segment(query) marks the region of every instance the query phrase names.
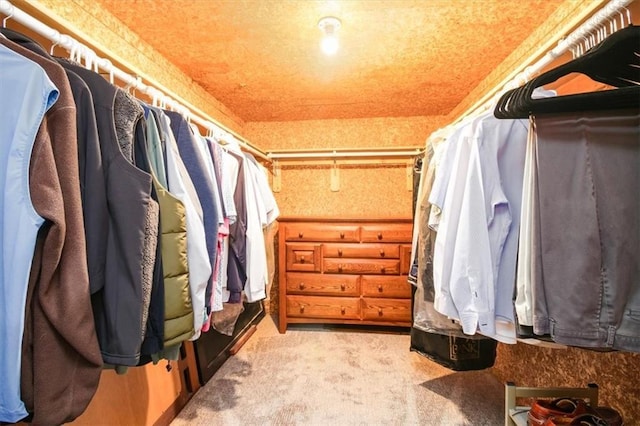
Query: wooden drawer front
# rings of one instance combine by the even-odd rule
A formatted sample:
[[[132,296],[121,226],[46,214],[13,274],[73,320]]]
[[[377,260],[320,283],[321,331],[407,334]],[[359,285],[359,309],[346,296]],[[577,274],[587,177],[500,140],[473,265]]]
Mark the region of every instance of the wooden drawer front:
[[[411,287],[405,276],[382,277],[378,276],[363,276],[361,283],[363,296],[387,298],[411,298]]]
[[[395,244],[334,244],[330,243],[323,245],[323,253],[324,257],[337,258],[370,258],[383,259],[388,258],[395,259],[399,258],[400,252],[399,246]]]
[[[359,227],[355,225],[313,224],[299,223],[301,224],[290,224],[285,227],[285,239],[288,241],[330,241],[359,242]]]
[[[360,296],[359,276],[355,275],[327,275],[296,273],[286,273],[287,294],[312,294],[338,296]]]
[[[319,272],[321,268],[321,244],[309,244],[287,243],[286,246],[286,264],[287,270],[294,271]]]
[[[361,242],[412,242],[412,224],[372,224],[370,225],[361,225]]]
[[[360,319],[360,299],[355,297],[334,297],[312,296],[291,296],[287,295],[287,315],[291,317],[304,317],[317,318],[340,319]]]
[[[366,274],[372,274],[395,275],[399,274],[400,264],[399,260],[389,260],[353,259],[344,259],[324,258],[323,262],[325,273]]]
[[[411,249],[412,249],[411,245],[400,245],[400,250],[401,273],[402,274],[408,274],[410,270],[412,262],[411,255]]]
[[[394,299],[372,298],[363,298],[362,301],[363,320],[392,321],[411,322],[411,301],[406,299]]]

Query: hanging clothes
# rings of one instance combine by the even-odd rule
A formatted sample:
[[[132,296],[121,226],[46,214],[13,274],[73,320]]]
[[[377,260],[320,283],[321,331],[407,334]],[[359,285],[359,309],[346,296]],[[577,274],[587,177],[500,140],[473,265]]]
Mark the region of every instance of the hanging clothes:
[[[194,333],[194,325],[193,312],[189,287],[189,280],[187,254],[187,229],[184,206],[178,199],[174,197],[154,178],[154,184],[158,193],[160,204],[162,239],[162,252],[164,283],[164,310],[165,314],[164,335],[164,348],[176,345],[190,338]]]
[[[230,293],[228,289],[228,266],[230,262],[229,254],[231,249],[230,242],[232,230],[232,226],[236,223],[238,216],[234,197],[237,186],[240,167],[240,161],[232,154],[224,150],[220,153],[221,155],[222,174],[224,177],[222,180],[222,197],[228,221],[228,231],[227,235],[223,237],[222,246],[222,253],[220,259],[220,267],[218,273],[218,281],[222,283],[222,290],[223,302],[228,302],[230,297]]]
[[[170,125],[178,147],[179,152],[195,188],[202,207],[207,250],[209,257],[209,265],[214,265],[217,251],[217,228],[218,224],[217,209],[213,184],[209,178],[206,164],[199,152],[195,138],[187,121],[178,113],[171,111],[164,111],[170,119]],[[211,296],[213,289],[213,279],[211,275],[208,280],[205,295],[205,306],[207,317],[211,311]]]
[[[157,202],[152,199],[151,176],[126,159],[132,157],[133,148],[127,148],[132,142],[126,143],[118,138],[115,125],[116,101],[119,91],[101,76],[84,68],[61,60],[63,66],[75,72],[85,81],[92,93],[106,179],[109,220],[104,287],[93,293],[92,302],[98,336],[104,362],[113,365],[133,366],[138,365],[145,321],[144,305],[151,300],[151,284],[156,257],[157,243],[153,244],[153,234],[157,242],[159,208]],[[121,149],[125,145],[126,157]]]
[[[640,266],[637,255],[640,244],[640,112],[634,109],[538,115],[534,119],[537,148],[536,193],[532,240],[533,282],[533,325],[535,334],[550,333],[555,342],[584,347],[613,349],[640,352],[640,330],[638,323],[640,308]]]
[[[249,174],[251,186],[248,187],[247,193],[253,195],[253,200],[248,202],[249,208],[247,234],[247,258],[248,272],[247,280],[244,290],[248,303],[256,302],[266,297],[266,287],[268,280],[268,270],[266,248],[263,230],[279,216],[279,210],[268,184],[266,177],[260,168],[255,158],[250,154],[244,153],[249,169],[245,169]]]
[[[631,25],[614,33],[581,56],[537,76],[524,85],[503,94],[493,112],[498,119],[530,117],[532,124],[528,153],[524,199],[527,209],[523,214],[518,265],[516,307],[518,317],[525,326],[532,325],[532,336],[537,337],[548,335],[556,343],[592,348],[639,351],[640,332],[637,325],[639,267],[633,257],[640,245],[638,173],[640,145],[638,114],[640,110],[640,72],[638,65],[639,27]],[[614,88],[563,95],[548,99],[537,99],[531,94],[543,86],[575,72]]]
[[[187,232],[187,259],[189,274],[189,285],[194,324],[193,328],[194,332],[190,340],[198,339],[207,316],[205,309],[205,295],[207,284],[211,276],[212,270],[206,244],[206,238],[204,226],[202,208],[195,189],[180,155],[178,147],[170,126],[170,120],[162,110],[158,108],[150,107],[150,111],[157,117],[156,122],[159,126],[159,134],[164,141],[163,148],[166,168],[167,186],[172,195],[182,202],[185,209],[185,213]]]
[[[164,327],[162,349],[176,345],[192,337],[195,332],[192,303],[189,286],[189,272],[188,267],[186,210],[184,204],[167,190],[167,181],[166,177],[163,150],[155,120],[149,109],[145,109],[148,136],[146,146],[154,187],[158,195],[160,209],[161,251],[163,270],[163,299]]]
[[[497,341],[478,335],[469,336],[464,334],[459,324],[436,311],[433,305],[434,297],[433,270],[433,246],[436,235],[435,231],[428,226],[428,222],[431,206],[428,200],[435,176],[435,172],[440,163],[449,133],[445,130],[433,133],[428,139],[418,175],[418,190],[414,193],[415,203],[414,218],[414,235],[412,249],[414,262],[408,280],[414,286],[413,299],[413,316],[410,337],[410,349],[426,357],[439,364],[456,371],[480,370],[491,367],[495,362]]]
[[[0,39],[0,43],[43,67],[59,92],[58,102],[46,113],[46,143],[53,154],[54,168],[39,170],[38,173],[50,172],[49,182],[43,187],[29,187],[35,210],[50,221],[46,229],[39,235],[42,239],[33,258],[30,283],[30,300],[25,317],[28,330],[23,341],[21,388],[22,398],[36,423],[59,424],[76,418],[85,409],[96,390],[102,364],[99,354],[95,331],[92,326],[93,316],[89,302],[89,282],[79,174],[76,127],[76,112],[69,81],[62,67],[45,57],[5,39]],[[20,43],[41,51],[40,47],[29,41],[21,39]],[[55,184],[56,179],[60,186],[59,192],[43,189]],[[55,372],[50,369],[51,361],[56,364]],[[71,386],[78,392],[66,392]],[[64,401],[64,409],[59,408]]]
[[[205,140],[212,163],[214,176],[214,182],[216,186],[216,199],[219,206],[219,223],[217,237],[217,243],[216,262],[213,266],[214,287],[212,297],[212,308],[213,312],[219,311],[223,310],[223,305],[224,301],[223,290],[224,284],[221,280],[220,270],[223,256],[224,244],[224,240],[229,234],[229,219],[226,211],[222,186],[223,175],[222,172],[222,149],[219,144],[210,138],[206,138]]]
[[[0,264],[4,272],[0,287],[12,282],[2,301],[6,317],[0,327],[11,349],[0,353],[0,374],[3,384],[0,408],[0,422],[31,421],[36,424],[62,424],[76,419],[86,408],[96,391],[102,368],[115,368],[118,373],[162,356],[176,358],[181,341],[197,338],[208,317],[206,299],[215,308],[222,306],[226,281],[216,282],[216,293],[205,294],[213,276],[212,259],[220,266],[214,276],[223,278],[221,258],[214,253],[223,249],[227,225],[241,217],[249,231],[235,257],[238,261],[235,301],[264,299],[268,276],[263,230],[278,216],[277,205],[254,158],[247,159],[240,150],[230,155],[215,142],[199,136],[184,144],[182,156],[173,131],[185,142],[184,130],[191,131],[183,119],[153,108],[142,109],[139,101],[84,66],[49,55],[41,46],[20,34],[3,28],[1,32],[13,41],[0,36],[0,83],[12,88],[0,102],[3,141],[0,159],[4,159],[3,234],[19,232],[20,238],[9,253],[6,246]],[[183,157],[193,154],[203,161],[202,181],[195,185]],[[213,258],[208,246],[207,215],[213,210],[214,233]],[[249,286],[245,286],[248,265],[255,269]],[[239,165],[246,161],[246,173]]]
[[[238,165],[238,170],[235,188],[233,197],[236,210],[236,221],[230,224],[229,239],[229,245],[230,247],[227,268],[227,290],[228,296],[227,301],[231,303],[241,303],[242,297],[242,291],[245,285],[247,278],[247,217],[246,190],[248,183],[246,183],[245,161],[244,157],[237,146],[232,144],[228,145],[228,153],[233,156]]]
[[[0,300],[0,310],[2,317],[0,324],[0,334],[4,336],[3,349],[0,353],[0,380],[3,384],[0,390],[0,422],[15,423],[26,417],[28,413],[20,396],[20,366],[29,274],[38,231],[45,219],[37,213],[29,195],[29,164],[37,133],[45,114],[59,98],[58,90],[41,67],[6,46],[0,37],[0,84],[3,88],[3,99],[0,103],[0,150],[3,172],[0,176],[3,194],[0,212],[2,216],[1,227],[3,245],[1,262],[0,287],[4,296]],[[17,232],[21,236],[19,244],[5,244],[5,236]],[[45,155],[37,153],[33,157],[32,164],[42,166],[47,164],[40,160]],[[55,168],[50,154],[48,167],[41,167],[35,171],[49,171]],[[60,193],[59,183],[55,179],[49,185],[56,193]],[[38,172],[33,174],[31,181],[34,185],[41,185]],[[46,135],[42,132],[40,139],[44,144]]]
[[[221,311],[223,303],[220,290],[222,286],[218,281],[216,272],[220,259],[220,230],[224,225],[224,211],[222,201],[220,197],[219,186],[212,155],[210,149],[208,140],[201,136],[196,126],[191,126],[196,144],[196,149],[205,167],[206,176],[211,185],[212,190],[213,204],[215,207],[215,216],[217,220],[215,227],[208,231],[214,234],[216,247],[214,260],[212,264],[211,287],[211,299],[208,301],[212,312]]]

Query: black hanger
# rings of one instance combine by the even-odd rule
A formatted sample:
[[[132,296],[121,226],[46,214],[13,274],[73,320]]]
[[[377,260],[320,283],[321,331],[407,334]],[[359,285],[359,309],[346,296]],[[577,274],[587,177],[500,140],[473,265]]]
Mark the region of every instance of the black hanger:
[[[640,108],[640,26],[629,26],[613,34],[587,52],[584,56],[573,60],[540,75],[519,88],[504,93],[493,112],[496,118],[526,118],[531,114],[629,108]],[[596,81],[618,88],[613,90],[560,96],[551,98],[532,99],[531,95],[536,88],[552,82],[571,73],[581,73]]]

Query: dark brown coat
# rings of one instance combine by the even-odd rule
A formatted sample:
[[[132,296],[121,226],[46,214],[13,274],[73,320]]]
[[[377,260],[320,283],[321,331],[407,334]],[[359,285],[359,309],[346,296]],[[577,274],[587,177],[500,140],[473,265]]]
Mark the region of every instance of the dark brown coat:
[[[30,166],[30,188],[32,201],[37,213],[47,221],[40,233],[32,268],[29,293],[22,362],[22,396],[28,410],[33,413],[33,423],[37,425],[57,425],[71,421],[83,412],[96,391],[101,371],[102,361],[96,336],[90,300],[82,208],[80,199],[76,127],[76,110],[68,80],[61,66],[5,39],[0,38],[0,43],[42,66],[60,93],[59,99],[46,115],[35,141]]]

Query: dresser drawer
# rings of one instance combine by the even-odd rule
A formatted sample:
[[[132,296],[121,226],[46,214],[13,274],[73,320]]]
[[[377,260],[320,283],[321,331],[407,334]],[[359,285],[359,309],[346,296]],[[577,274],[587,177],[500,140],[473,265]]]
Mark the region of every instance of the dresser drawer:
[[[285,241],[331,241],[358,242],[360,236],[358,225],[323,224],[317,224],[298,223],[294,224],[287,224],[285,228]]]
[[[291,317],[325,318],[330,319],[360,319],[360,299],[356,297],[334,297],[312,296],[288,296],[286,298],[286,305],[287,315]]]
[[[324,258],[323,261],[323,270],[325,273],[366,274],[399,275],[400,265],[400,261],[397,259],[374,259],[346,259]]]
[[[361,242],[412,242],[412,224],[366,224],[361,226],[360,232]]]
[[[412,249],[411,245],[400,245],[400,250],[401,274],[405,274],[405,275],[409,274],[412,262],[411,255],[411,249]]]
[[[369,258],[384,259],[386,258],[395,259],[399,258],[400,252],[400,247],[396,244],[345,244],[329,243],[327,244],[323,244],[323,256],[333,258]]]
[[[363,320],[389,321],[406,322],[411,322],[411,300],[403,299],[366,298],[362,298],[362,304]]]
[[[361,278],[357,275],[326,275],[298,273],[286,273],[286,288],[287,294],[309,294],[339,296],[359,296],[360,292],[359,279]]]
[[[411,298],[411,286],[407,281],[407,277],[403,276],[391,276],[387,277],[377,276],[362,276],[361,280],[362,296],[386,298]]]
[[[292,271],[317,272],[321,271],[321,244],[297,243],[286,243],[286,266],[287,270]]]

